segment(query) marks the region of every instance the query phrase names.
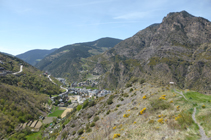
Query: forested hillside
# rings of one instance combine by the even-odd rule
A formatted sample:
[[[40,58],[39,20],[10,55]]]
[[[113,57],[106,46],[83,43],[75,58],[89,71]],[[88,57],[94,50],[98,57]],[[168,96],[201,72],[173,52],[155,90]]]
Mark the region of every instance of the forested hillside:
[[[50,72],[53,76],[66,78],[67,80],[72,82],[86,79],[86,66],[83,66],[84,62],[83,63],[84,58],[90,57],[91,56],[100,54],[105,51],[112,48],[122,40],[113,38],[102,38],[95,41],[82,43],[78,43],[70,45],[66,45],[66,46],[60,48],[46,57],[37,64],[36,67],[42,70],[46,70]]]
[[[49,97],[48,95],[53,94],[59,94],[60,90],[59,86],[54,85],[47,77],[43,75],[41,71],[35,68],[21,60],[15,57],[6,55],[0,53],[0,65],[1,69],[0,74],[0,136],[6,135],[12,132],[16,128],[18,124],[31,120],[37,119],[41,115],[45,115],[47,111],[44,107],[44,104],[48,103]],[[19,71],[22,64],[23,66],[23,71],[16,74],[12,74]]]

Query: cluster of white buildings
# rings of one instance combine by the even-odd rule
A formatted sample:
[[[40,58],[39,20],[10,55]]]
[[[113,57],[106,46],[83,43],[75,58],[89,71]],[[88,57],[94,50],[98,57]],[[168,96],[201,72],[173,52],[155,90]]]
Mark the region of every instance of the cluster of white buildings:
[[[76,88],[71,88],[70,90],[69,88],[69,93],[72,94],[76,95],[77,96],[77,100],[73,101],[74,102],[79,102],[77,103],[82,104],[86,99],[94,97],[94,98],[98,97],[102,97],[106,95],[111,93],[111,91],[105,90],[106,89],[100,90],[95,89],[95,90],[88,89],[82,88],[84,89]]]

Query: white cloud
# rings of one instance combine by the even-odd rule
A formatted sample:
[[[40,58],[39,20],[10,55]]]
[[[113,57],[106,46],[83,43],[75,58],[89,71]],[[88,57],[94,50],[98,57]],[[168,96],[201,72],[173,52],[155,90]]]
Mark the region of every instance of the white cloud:
[[[132,12],[134,13],[129,13],[122,15],[114,17],[114,19],[126,19],[124,20],[133,19],[139,19],[147,17],[149,14],[149,12]]]

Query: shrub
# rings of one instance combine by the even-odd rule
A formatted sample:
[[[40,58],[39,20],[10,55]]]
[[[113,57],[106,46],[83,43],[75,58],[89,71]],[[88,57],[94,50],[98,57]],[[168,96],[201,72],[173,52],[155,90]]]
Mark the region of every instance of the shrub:
[[[128,83],[124,86],[127,88],[131,87],[133,85],[129,83]]]
[[[112,99],[108,99],[107,102],[108,105],[111,105],[113,103]]]
[[[107,103],[109,105],[113,103],[112,99],[113,101],[114,96],[112,95],[108,98]]]
[[[92,120],[95,122],[96,122],[100,119],[99,118],[98,116],[94,116],[96,117]]]
[[[185,111],[183,111],[179,113],[181,114],[177,115],[180,117],[175,120],[179,123],[179,124],[182,129],[186,129],[195,122],[193,121],[192,116],[189,112]]]
[[[147,99],[146,94],[145,96],[144,94],[143,99]]]
[[[113,137],[113,139],[116,138],[120,137],[120,134],[114,134]]]
[[[67,131],[65,131],[62,133],[62,137],[63,139],[66,138],[67,134]]]
[[[113,129],[116,129],[116,126],[114,126]]]
[[[133,88],[130,88],[130,92],[134,91],[133,90]]]
[[[122,104],[118,104],[117,106],[116,104],[116,107],[120,107],[121,105]]]
[[[88,104],[89,107],[91,107],[95,105],[96,104],[95,101],[90,101]]]
[[[73,130],[72,135],[75,135],[76,133],[76,131],[74,131]]]
[[[87,107],[89,103],[88,100],[85,100],[83,104],[83,109]]]
[[[126,94],[123,94],[123,97],[129,97],[128,93],[124,93]]]
[[[92,129],[91,128],[87,128],[86,131],[86,133],[92,132]]]
[[[107,116],[110,112],[110,111],[109,109],[106,113]]]
[[[72,128],[75,127],[75,124],[72,124],[71,126]]]
[[[158,122],[162,124],[164,123],[163,118],[159,118],[161,119],[158,119]]]
[[[135,77],[131,79],[131,82],[134,83],[138,81],[138,78]]]
[[[125,118],[127,118],[131,115],[129,114],[124,114],[123,117]]]
[[[152,107],[151,110],[153,111],[161,109],[164,110],[169,108],[173,106],[168,102],[165,102],[159,99],[153,99],[155,100],[151,100],[150,103]]]
[[[165,100],[166,98],[165,99],[166,95],[162,95],[159,99]]]
[[[140,81],[140,85],[141,84],[145,83],[145,79],[141,79]]]
[[[202,105],[202,108],[205,108],[205,105]]]
[[[84,129],[83,128],[79,130],[78,130],[77,134],[78,132],[78,135],[82,135],[84,133]]]
[[[80,111],[82,109],[82,105],[78,105],[76,109],[78,110],[76,111]]]
[[[95,122],[92,122],[90,125],[90,127],[94,127],[95,126]]]
[[[154,120],[149,120],[148,123],[150,124],[154,123]]]
[[[141,116],[146,110],[146,108],[143,108],[139,113]]]
[[[89,120],[93,115],[92,114],[88,114],[87,118],[88,116]]]
[[[121,96],[118,100],[123,101],[124,100]]]

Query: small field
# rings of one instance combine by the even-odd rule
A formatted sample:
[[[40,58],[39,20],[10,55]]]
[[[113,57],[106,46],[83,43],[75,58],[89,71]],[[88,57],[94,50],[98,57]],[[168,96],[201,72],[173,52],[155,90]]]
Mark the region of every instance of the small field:
[[[50,117],[54,117],[61,116],[61,115],[64,111],[65,110],[60,110],[59,107],[54,107],[52,113],[47,116]]]
[[[211,96],[210,95],[206,95],[196,92],[188,92],[183,94],[187,97],[185,98],[187,98],[193,101],[198,102],[210,102],[211,100]]]
[[[29,135],[28,134],[25,138],[27,139],[25,140],[36,140],[40,138],[42,138],[41,135],[41,133],[39,132],[35,133],[33,133]]]

